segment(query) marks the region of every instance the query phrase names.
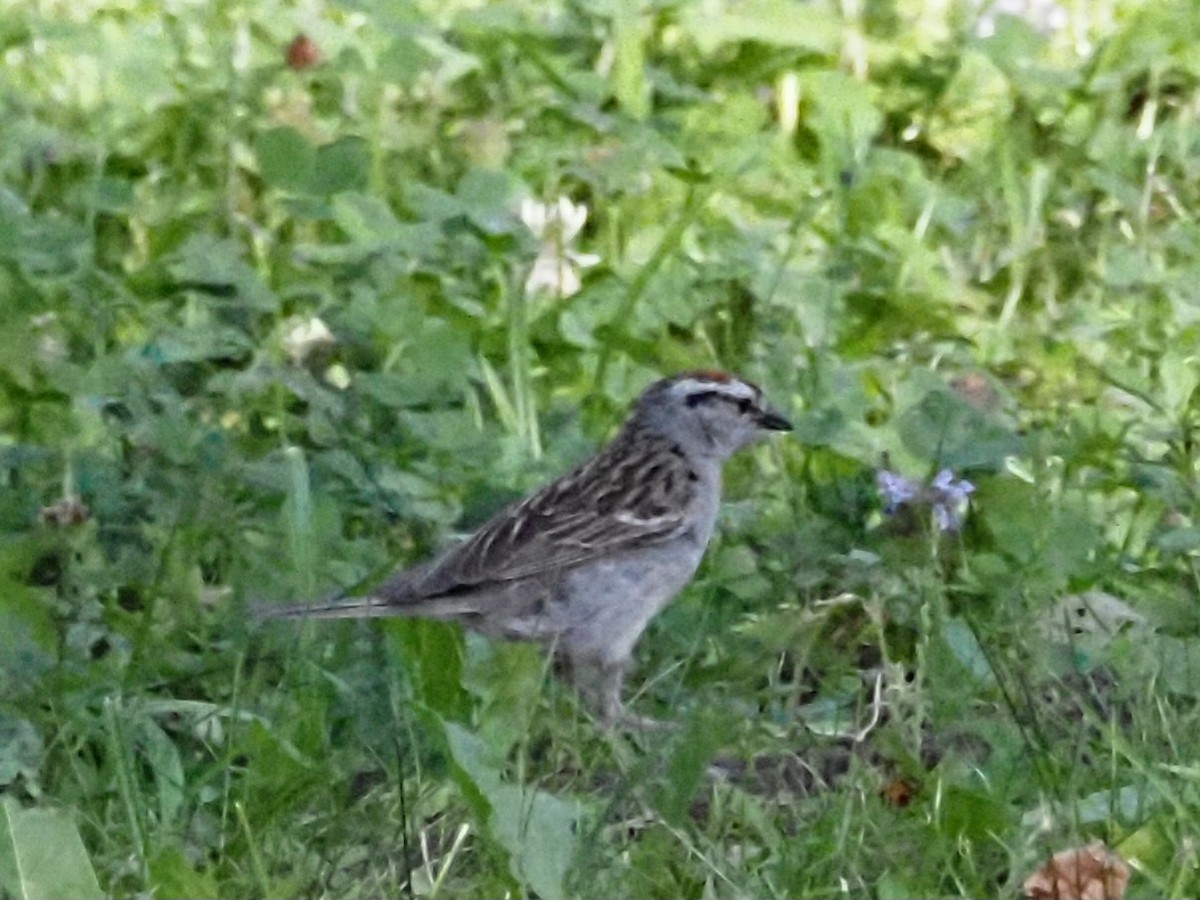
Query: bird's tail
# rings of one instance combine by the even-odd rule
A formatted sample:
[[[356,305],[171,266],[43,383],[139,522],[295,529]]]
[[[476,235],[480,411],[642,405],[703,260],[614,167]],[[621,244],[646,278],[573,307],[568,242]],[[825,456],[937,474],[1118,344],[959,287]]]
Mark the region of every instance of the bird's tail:
[[[308,618],[323,619],[370,618],[411,614],[406,612],[405,606],[376,596],[348,597],[341,593],[319,602],[308,604],[292,605],[260,604],[254,610],[257,617],[263,620],[300,619]]]

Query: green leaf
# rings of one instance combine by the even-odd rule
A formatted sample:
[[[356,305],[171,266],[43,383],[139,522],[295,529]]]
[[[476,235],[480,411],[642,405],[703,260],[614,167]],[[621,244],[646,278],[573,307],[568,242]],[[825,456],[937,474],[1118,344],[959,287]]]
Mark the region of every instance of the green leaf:
[[[1099,791],[1088,795],[1075,802],[1075,815],[1082,826],[1110,822],[1114,820],[1132,823],[1141,823],[1149,812],[1157,805],[1162,798],[1143,784],[1137,785],[1124,785],[1118,788]]]
[[[564,883],[577,849],[577,833],[582,811],[579,803],[558,798],[545,792],[503,782],[496,751],[479,736],[452,722],[442,722],[447,743],[460,775],[467,778],[471,789],[478,792],[489,808],[488,829],[491,836],[508,853],[510,869],[514,877],[541,897],[565,897]]]
[[[90,860],[71,814],[64,810],[32,808],[26,809],[10,796],[0,800],[0,885],[4,893],[18,900],[58,900],[62,898],[101,899],[104,895],[100,888]]]
[[[1002,468],[1005,457],[1020,454],[1025,446],[1023,440],[1007,428],[992,420],[956,395],[946,390],[934,390],[925,395],[917,404],[904,412],[898,419],[897,429],[906,449],[918,458],[928,460],[936,467],[949,467],[956,470],[975,467]]]
[[[88,266],[93,256],[93,243],[86,227],[80,223],[55,214],[44,216],[30,217],[21,229],[18,261],[23,272],[32,278],[66,276],[77,272]]]
[[[471,221],[488,234],[500,234],[525,231],[525,227],[511,211],[517,206],[517,200],[525,190],[519,181],[507,172],[474,167],[467,172],[456,187],[455,196],[461,203],[461,212],[469,217]]]
[[[993,147],[1001,129],[1009,128],[1014,102],[1011,87],[1005,75],[985,56],[979,53],[966,53],[962,59],[959,70],[951,81],[930,124],[929,140],[946,155],[963,159],[971,159],[985,153]]]
[[[4,680],[10,687],[41,675],[55,665],[56,626],[51,608],[41,593],[13,580],[0,576],[0,619],[4,624],[0,631],[0,680]],[[11,564],[10,554],[6,553],[2,559],[5,564]]]
[[[100,212],[119,214],[126,212],[135,201],[134,184],[127,179],[114,177],[100,177],[94,184],[90,184],[85,194],[85,198]]]
[[[391,209],[384,201],[372,195],[350,192],[337,195],[332,202],[333,220],[352,241],[367,243],[397,241],[401,234],[401,226]]]
[[[718,717],[702,711],[690,718],[684,731],[674,745],[665,773],[657,792],[655,805],[666,820],[682,826],[689,821],[689,811],[704,781],[709,764],[730,733],[730,722],[721,722]]]
[[[167,364],[208,360],[222,360],[249,357],[255,349],[253,342],[241,330],[216,326],[210,326],[186,330],[176,330],[162,334],[146,344],[142,351],[143,355],[158,364]]]
[[[137,723],[141,739],[140,745],[155,782],[160,824],[169,828],[174,828],[185,803],[185,779],[182,760],[177,747],[168,734],[151,719],[142,717]]]
[[[540,647],[525,643],[498,643],[476,635],[468,635],[466,664],[463,677],[464,686],[479,700],[481,737],[502,757],[528,736],[534,714],[542,694],[542,686],[547,676],[547,661]]]
[[[472,707],[471,698],[462,683],[462,640],[459,628],[448,623],[424,620],[414,620],[399,623],[388,631],[392,647],[414,672],[416,694],[424,704],[442,719],[464,721],[469,718]]]
[[[344,191],[365,189],[368,183],[371,163],[369,147],[361,137],[349,136],[324,145],[317,149],[310,189],[318,195],[329,195]]]
[[[258,271],[247,262],[243,245],[233,240],[219,238],[203,232],[195,232],[170,256],[168,268],[172,276],[184,287],[201,289],[210,294],[231,293],[239,303],[263,312],[273,312],[279,308],[279,300],[264,282]],[[177,341],[182,344],[189,343],[189,335],[175,335]]]
[[[274,128],[260,134],[255,145],[260,173],[268,185],[290,191],[305,192],[312,188],[317,159],[317,152],[309,140],[293,128],[284,126]]]
[[[157,853],[149,862],[150,876],[155,897],[184,897],[206,900],[223,896],[221,889],[212,875],[206,872],[197,872],[179,848],[171,847]]]
[[[790,0],[749,0],[734,4],[720,4],[715,12],[712,4],[700,3],[687,4],[681,22],[705,54],[712,54],[723,44],[753,41],[769,45],[808,50],[820,53],[835,53],[843,39],[843,29],[838,19],[824,8],[814,4],[795,3]]]
[[[1003,834],[1011,825],[1011,811],[1007,804],[1001,802],[989,793],[971,790],[955,786],[948,786],[943,794],[938,809],[940,817],[940,830],[952,839],[986,842],[993,839],[995,834]]]
[[[943,623],[941,631],[942,641],[958,663],[979,683],[994,683],[994,676],[990,664],[971,627],[962,618],[951,618]]]
[[[515,786],[506,785],[500,787],[489,797],[493,810],[490,826],[493,836],[509,851],[511,872],[541,897],[549,898],[566,896],[564,885],[577,849],[577,832],[580,815],[579,804],[555,796],[543,791],[532,791]]]
[[[414,83],[419,76],[427,70],[432,60],[431,56],[415,38],[406,35],[395,38],[379,57],[380,74],[385,78],[407,87]]]
[[[839,180],[844,169],[852,171],[863,163],[873,140],[883,124],[884,116],[878,104],[876,89],[844,73],[837,71],[815,70],[804,74],[801,80],[803,95],[813,108],[806,122],[817,136],[822,148],[822,163],[826,171],[826,179]]]
[[[1172,346],[1159,360],[1159,373],[1162,389],[1161,403],[1167,412],[1182,419],[1192,404],[1192,399],[1200,382],[1200,360],[1195,353],[1186,353]]]
[[[1165,635],[1154,635],[1145,638],[1141,645],[1149,658],[1148,667],[1156,671],[1156,679],[1172,692],[1192,698],[1200,697],[1200,652],[1193,638],[1183,639]]]
[[[650,90],[646,79],[645,40],[646,27],[642,19],[639,0],[617,0],[612,24],[615,49],[615,57],[612,71],[613,93],[622,109],[635,119],[643,119],[650,111]]]
[[[36,728],[27,720],[13,717],[0,710],[0,787],[8,786],[20,779],[28,789],[38,790],[38,771],[44,755],[44,743]]]
[[[314,508],[308,460],[302,448],[295,446],[289,446],[284,449],[284,458],[288,476],[288,495],[282,511],[283,518],[282,527],[287,537],[295,583],[303,596],[312,596],[316,586],[316,567],[313,513]]]

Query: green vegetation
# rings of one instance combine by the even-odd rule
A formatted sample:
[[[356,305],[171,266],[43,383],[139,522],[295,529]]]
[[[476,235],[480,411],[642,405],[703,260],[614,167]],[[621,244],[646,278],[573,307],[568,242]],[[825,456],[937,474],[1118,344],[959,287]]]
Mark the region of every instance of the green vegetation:
[[[47,1],[0,9],[0,896],[151,896],[1012,897],[1048,854],[1099,837],[1135,866],[1130,897],[1200,895],[1200,584],[1200,444],[1200,4],[1065,0],[1057,30],[999,16],[983,39],[970,2],[775,0],[331,4]],[[313,599],[415,561],[587,453],[618,424],[630,399],[659,374],[719,365],[760,381],[798,430],[733,462],[719,536],[693,586],[652,627],[638,650],[636,710],[680,722],[675,734],[603,734],[531,646],[499,646],[432,622],[255,624],[250,604]],[[876,486],[880,468],[926,485],[944,468],[975,486],[962,530],[938,530],[929,487],[907,505]],[[587,222],[533,231],[519,213],[562,198],[587,206]]]

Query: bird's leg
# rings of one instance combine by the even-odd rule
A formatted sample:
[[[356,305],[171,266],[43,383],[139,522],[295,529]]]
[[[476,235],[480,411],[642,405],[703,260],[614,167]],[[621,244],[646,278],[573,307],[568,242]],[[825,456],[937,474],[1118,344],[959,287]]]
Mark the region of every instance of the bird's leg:
[[[633,730],[659,730],[672,727],[671,723],[664,722],[653,718],[641,716],[628,710],[622,701],[621,696],[628,661],[597,663],[584,663],[574,659],[572,666],[576,687],[587,704],[592,708],[603,728],[625,728]]]
[[[625,665],[602,662],[588,656],[560,653],[557,658],[563,665],[564,673],[568,674],[582,700],[602,725],[607,728],[617,725],[626,714],[620,695],[624,679]]]
[[[607,729],[623,723],[629,714],[625,708],[621,698],[626,666],[622,663],[601,665],[596,668],[595,696],[594,701],[601,724]]]

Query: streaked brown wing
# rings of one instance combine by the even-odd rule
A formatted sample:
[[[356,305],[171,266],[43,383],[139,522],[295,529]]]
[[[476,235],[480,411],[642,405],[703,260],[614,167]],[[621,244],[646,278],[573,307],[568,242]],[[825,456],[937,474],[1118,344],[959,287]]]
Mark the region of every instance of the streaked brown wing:
[[[623,433],[597,457],[550,484],[514,508],[505,509],[471,537],[434,564],[421,580],[417,591],[427,596],[487,584],[524,578],[575,566],[628,547],[643,546],[672,538],[683,531],[686,512],[695,498],[697,477],[675,444],[648,435]]]

